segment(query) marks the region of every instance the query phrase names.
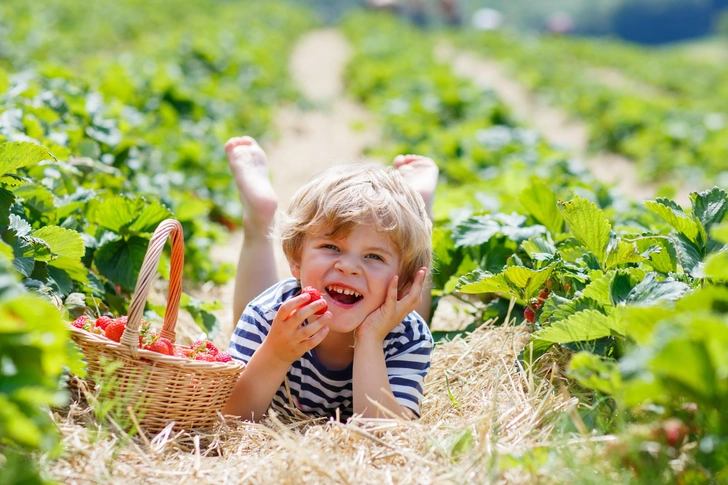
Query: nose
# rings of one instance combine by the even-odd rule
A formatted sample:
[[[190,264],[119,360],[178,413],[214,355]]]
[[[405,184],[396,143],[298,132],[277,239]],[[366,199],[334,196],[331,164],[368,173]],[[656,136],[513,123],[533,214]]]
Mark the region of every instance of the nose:
[[[335,263],[334,268],[338,271],[345,274],[360,274],[360,269],[357,260],[353,256],[342,254]]]

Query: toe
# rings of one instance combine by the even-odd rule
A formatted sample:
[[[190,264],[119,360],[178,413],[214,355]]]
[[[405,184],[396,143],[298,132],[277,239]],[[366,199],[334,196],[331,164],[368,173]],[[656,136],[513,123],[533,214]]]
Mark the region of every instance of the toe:
[[[231,153],[233,149],[239,146],[252,146],[257,145],[256,140],[249,136],[242,136],[240,137],[234,137],[229,139],[225,144],[224,148],[227,153]]]

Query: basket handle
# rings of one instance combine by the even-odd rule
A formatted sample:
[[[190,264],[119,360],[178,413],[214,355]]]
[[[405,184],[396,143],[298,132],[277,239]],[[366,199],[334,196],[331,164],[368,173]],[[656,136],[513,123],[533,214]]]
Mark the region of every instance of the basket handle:
[[[168,238],[171,240],[172,249],[167,303],[162,331],[160,335],[174,342],[176,337],[175,329],[178,313],[181,294],[181,282],[184,263],[184,245],[183,230],[179,221],[172,219],[166,219],[160,223],[151,238],[138,278],[129,309],[127,324],[120,342],[129,348],[133,357],[138,360],[139,338],[139,329],[149,290],[155,278],[160,258]]]

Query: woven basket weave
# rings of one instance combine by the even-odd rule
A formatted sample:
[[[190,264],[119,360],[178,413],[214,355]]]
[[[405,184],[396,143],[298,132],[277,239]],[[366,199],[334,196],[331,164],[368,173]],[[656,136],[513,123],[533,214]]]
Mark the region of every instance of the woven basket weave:
[[[175,429],[188,429],[215,425],[219,414],[230,396],[244,365],[240,362],[221,363],[191,360],[140,349],[139,328],[148,293],[155,277],[160,258],[167,239],[171,239],[172,251],[167,305],[161,336],[175,342],[175,330],[181,293],[184,245],[181,223],[169,218],[159,224],[150,241],[129,309],[128,322],[119,344],[103,336],[91,333],[71,326],[72,337],[84,353],[87,363],[89,379],[98,378],[111,384],[110,395],[103,398],[120,400],[137,409],[135,413],[140,420],[141,427],[152,432],[159,431],[173,421]],[[118,361],[113,366],[107,364],[112,360]]]

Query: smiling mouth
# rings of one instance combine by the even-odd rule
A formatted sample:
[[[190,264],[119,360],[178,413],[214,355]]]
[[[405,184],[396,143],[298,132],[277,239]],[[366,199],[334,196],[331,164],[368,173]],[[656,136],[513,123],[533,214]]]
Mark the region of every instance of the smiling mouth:
[[[331,285],[326,287],[326,292],[331,298],[337,302],[347,305],[351,305],[358,302],[363,298],[362,295],[355,291],[347,288],[340,287],[335,285]]]

